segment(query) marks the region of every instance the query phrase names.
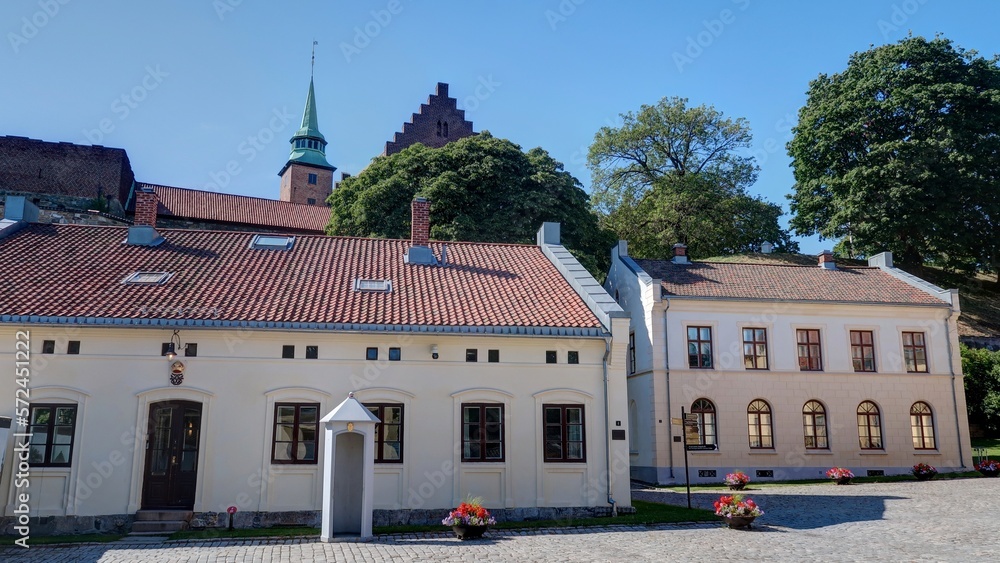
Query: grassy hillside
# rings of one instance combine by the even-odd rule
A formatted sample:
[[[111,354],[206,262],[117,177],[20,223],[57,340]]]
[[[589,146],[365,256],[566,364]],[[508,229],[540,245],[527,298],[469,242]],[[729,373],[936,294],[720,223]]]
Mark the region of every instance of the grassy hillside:
[[[997,288],[997,279],[995,275],[978,274],[974,276],[949,272],[933,267],[918,268],[908,272],[943,288],[959,288],[962,313],[959,319],[959,333],[963,336],[991,336],[1000,335],[1000,292]],[[703,261],[724,262],[794,264],[816,266],[817,260],[816,256],[797,254],[752,254],[721,256],[709,258]],[[867,266],[867,261],[838,258],[836,263],[848,266]]]

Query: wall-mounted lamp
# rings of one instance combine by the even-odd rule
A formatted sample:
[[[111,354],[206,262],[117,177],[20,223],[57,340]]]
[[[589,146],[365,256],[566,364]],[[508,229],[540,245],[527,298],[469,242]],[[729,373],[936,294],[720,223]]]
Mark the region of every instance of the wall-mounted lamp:
[[[178,351],[187,347],[183,345],[182,346],[179,335],[179,330],[174,330],[171,339],[162,355],[166,357],[169,360],[173,360],[177,355]]]
[[[431,351],[432,359],[436,359],[435,360],[439,358],[438,346],[436,344],[431,346]]]

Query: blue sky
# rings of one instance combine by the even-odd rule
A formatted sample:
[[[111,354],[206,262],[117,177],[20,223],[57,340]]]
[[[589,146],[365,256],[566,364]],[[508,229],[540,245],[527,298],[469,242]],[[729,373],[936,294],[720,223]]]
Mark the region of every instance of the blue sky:
[[[476,127],[530,148],[541,145],[589,188],[585,151],[599,127],[615,123],[618,115],[668,96],[686,96],[692,104],[711,104],[728,116],[749,119],[761,173],[753,191],[785,206],[793,179],[784,147],[811,78],[843,70],[851,53],[898,40],[910,32],[929,37],[939,33],[986,56],[1000,52],[1000,3],[929,0],[889,0],[806,3],[723,0],[680,2],[572,0],[445,1],[385,0],[266,2],[259,0],[187,0],[159,3],[69,0],[6,0],[0,4],[0,81],[0,134],[126,148],[139,181],[276,198],[279,186],[277,174],[289,154],[288,139],[297,127],[308,85],[311,43],[318,40],[315,77],[321,131],[328,138],[328,159],[342,171],[358,173],[434,90],[435,82],[446,82]],[[802,239],[802,251],[815,253],[833,242]]]

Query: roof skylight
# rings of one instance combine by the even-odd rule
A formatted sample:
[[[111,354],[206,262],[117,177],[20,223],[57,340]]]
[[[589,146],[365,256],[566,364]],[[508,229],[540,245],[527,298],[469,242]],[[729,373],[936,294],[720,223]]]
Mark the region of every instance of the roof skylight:
[[[172,274],[168,272],[147,272],[139,271],[131,274],[125,277],[122,281],[123,284],[130,285],[161,285],[167,281],[171,276]]]
[[[254,235],[250,243],[250,248],[264,250],[289,250],[293,247],[295,240],[295,236],[269,235]]]
[[[392,284],[391,280],[377,279],[355,279],[355,290],[365,292],[391,292],[392,288]]]

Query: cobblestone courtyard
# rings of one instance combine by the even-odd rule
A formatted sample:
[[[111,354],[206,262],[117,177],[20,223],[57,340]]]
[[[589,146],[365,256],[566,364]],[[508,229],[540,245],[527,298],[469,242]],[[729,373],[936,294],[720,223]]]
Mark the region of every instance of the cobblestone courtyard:
[[[767,512],[750,531],[729,530],[718,524],[666,525],[651,527],[616,527],[515,532],[491,531],[485,540],[461,543],[447,533],[383,536],[370,543],[325,543],[309,540],[131,543],[128,539],[109,544],[62,547],[2,548],[0,554],[1,561],[62,562],[215,562],[430,561],[796,561],[968,561],[1000,555],[1000,527],[997,523],[997,505],[1000,500],[1000,479],[982,479],[849,485],[800,485],[747,491]],[[636,490],[633,498],[685,504],[684,494],[651,490]],[[693,502],[707,509],[723,490],[695,493]]]

